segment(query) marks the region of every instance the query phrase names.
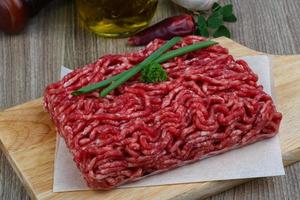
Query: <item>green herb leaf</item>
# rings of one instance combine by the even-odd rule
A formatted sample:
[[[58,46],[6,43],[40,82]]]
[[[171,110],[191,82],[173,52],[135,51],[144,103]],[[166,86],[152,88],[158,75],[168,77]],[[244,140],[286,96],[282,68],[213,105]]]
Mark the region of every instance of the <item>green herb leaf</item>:
[[[204,16],[200,15],[198,16],[197,25],[197,34],[201,36],[208,37],[209,37],[209,32],[208,32],[206,20]]]
[[[213,37],[217,38],[218,37],[224,36],[230,38],[231,36],[230,32],[227,27],[226,27],[223,25],[221,25],[215,32],[213,35]]]
[[[222,8],[219,3],[217,3],[215,2],[212,7],[212,12],[215,12]]]
[[[160,64],[156,63],[152,63],[146,67],[141,71],[141,75],[140,79],[142,82],[149,83],[157,83],[168,80],[167,79],[167,74],[166,72]]]
[[[206,20],[204,16],[200,15],[199,15],[197,20],[197,24],[200,29],[208,28],[207,27]]]
[[[207,38],[209,37],[209,33],[207,28],[203,29],[202,30],[201,28],[200,33],[199,35]]]
[[[222,9],[222,13],[223,17],[228,17],[232,15],[233,15],[233,5],[232,4],[229,4],[225,5]]]
[[[214,13],[210,16],[209,17],[207,21],[208,28],[209,27],[215,29],[219,27],[223,24],[223,18],[221,14],[219,13],[221,12],[216,12]]]
[[[227,22],[236,22],[237,20],[236,16],[233,14],[232,15],[227,17],[223,17],[223,20]]]
[[[196,32],[196,35],[203,36],[203,37],[207,37],[208,38],[209,37],[209,33],[207,28],[201,29],[200,31],[199,27]]]

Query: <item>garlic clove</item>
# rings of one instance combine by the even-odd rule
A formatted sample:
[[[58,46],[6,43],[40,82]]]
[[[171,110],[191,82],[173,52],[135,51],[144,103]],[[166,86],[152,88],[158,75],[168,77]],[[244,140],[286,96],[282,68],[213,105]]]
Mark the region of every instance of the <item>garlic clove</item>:
[[[215,2],[218,2],[218,0],[171,0],[175,3],[189,10],[194,11],[199,11],[208,10],[212,7]]]

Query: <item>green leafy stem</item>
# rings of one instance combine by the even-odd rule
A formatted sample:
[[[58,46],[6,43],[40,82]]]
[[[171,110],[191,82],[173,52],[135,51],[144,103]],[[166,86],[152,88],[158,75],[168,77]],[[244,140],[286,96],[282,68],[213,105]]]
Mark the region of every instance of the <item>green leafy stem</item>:
[[[196,34],[201,36],[208,37],[209,37],[211,33],[214,38],[224,36],[230,38],[231,34],[229,30],[224,24],[224,22],[230,22],[232,23],[237,21],[237,19],[234,13],[233,12],[233,5],[229,4],[222,6],[218,3],[214,3],[210,14],[207,18],[202,15],[199,15],[197,21],[197,27]]]

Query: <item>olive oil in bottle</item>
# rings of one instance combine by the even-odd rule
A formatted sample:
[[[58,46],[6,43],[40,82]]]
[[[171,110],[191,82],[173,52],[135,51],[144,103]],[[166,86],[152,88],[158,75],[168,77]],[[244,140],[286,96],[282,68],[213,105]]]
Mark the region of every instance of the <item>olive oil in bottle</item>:
[[[142,29],[148,25],[155,12],[157,6],[158,0],[76,0],[76,6],[79,13],[79,16],[82,24],[90,30],[102,36],[111,37],[125,37],[131,35],[136,32]]]

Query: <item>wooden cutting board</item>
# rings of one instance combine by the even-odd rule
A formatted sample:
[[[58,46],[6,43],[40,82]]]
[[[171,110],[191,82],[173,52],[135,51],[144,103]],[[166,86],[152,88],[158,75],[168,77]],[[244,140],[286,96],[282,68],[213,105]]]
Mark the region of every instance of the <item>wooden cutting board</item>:
[[[217,193],[225,190],[249,180],[240,180],[220,181],[186,184],[124,189],[117,189],[109,191],[89,191],[54,193],[52,192],[53,178],[53,172],[56,134],[55,128],[47,113],[43,111],[42,103],[42,99],[38,99],[33,101],[8,109],[0,113],[0,145],[1,149],[4,153],[25,186],[32,199],[46,200],[50,199],[65,200],[87,199],[92,200],[96,199],[117,200],[185,200],[200,199]],[[283,114],[284,118],[281,127],[280,136],[280,140],[283,156],[285,166],[291,164],[300,160],[300,55],[293,56],[272,56],[274,63],[275,88],[277,94],[278,108]],[[263,53],[254,51],[225,38],[219,38],[215,40],[229,49],[231,54],[237,57],[248,55],[258,55]]]

